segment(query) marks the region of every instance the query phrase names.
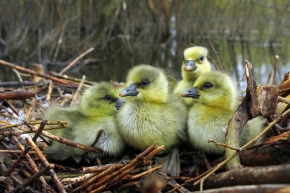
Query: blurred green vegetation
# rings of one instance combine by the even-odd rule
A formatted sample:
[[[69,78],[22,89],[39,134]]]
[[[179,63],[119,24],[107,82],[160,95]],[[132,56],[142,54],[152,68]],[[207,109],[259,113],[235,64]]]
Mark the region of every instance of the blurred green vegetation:
[[[217,50],[222,63],[223,69],[238,80],[244,79],[243,62],[247,58],[254,66],[255,78],[262,83],[266,84],[268,73],[273,69],[275,53],[280,56],[278,78],[282,79],[284,73],[289,70],[289,59],[288,52],[289,48],[290,4],[289,0],[201,0],[163,0],[157,1],[147,0],[14,0],[0,0],[0,58],[7,61],[26,67],[33,63],[41,63],[47,71],[52,70],[59,71],[77,56],[92,47],[96,49],[82,60],[91,59],[86,65],[76,65],[68,74],[79,77],[85,74],[92,81],[108,80],[124,81],[128,69],[134,65],[145,63],[165,68],[171,74],[178,78],[180,77],[180,67],[183,49],[191,44],[202,45],[209,49],[211,57],[218,63],[216,56],[210,44]],[[0,81],[7,81],[13,79],[13,72],[9,69],[0,67]]]

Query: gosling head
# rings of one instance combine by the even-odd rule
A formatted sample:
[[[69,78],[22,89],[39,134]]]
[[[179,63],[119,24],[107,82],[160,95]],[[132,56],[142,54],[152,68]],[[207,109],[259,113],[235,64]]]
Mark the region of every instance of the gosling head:
[[[196,78],[200,73],[207,72],[211,71],[211,67],[209,62],[207,58],[208,51],[205,47],[197,46],[192,46],[194,47],[190,47],[184,50],[183,55],[184,59],[182,63],[182,77],[185,79],[189,79]]]
[[[116,106],[118,109],[118,105],[122,104],[122,102],[118,97],[118,91],[116,87],[109,83],[105,82],[101,82],[87,89],[84,93],[81,100],[80,105],[80,111],[84,114],[90,116],[103,116],[101,115],[108,116],[113,115],[116,109]]]
[[[230,77],[223,73],[219,72],[208,72],[200,75],[194,84],[193,88],[182,93],[181,94],[182,97],[190,97],[194,99],[193,104],[202,104],[202,105],[214,107],[222,109],[227,109],[231,110],[236,107],[237,95],[237,91],[233,82]]]
[[[129,96],[133,96],[134,101],[135,100],[162,102],[167,100],[168,88],[168,81],[165,75],[161,69],[147,65],[140,65],[131,69],[128,74],[127,79],[127,83],[125,84],[130,85],[118,94],[122,97]]]

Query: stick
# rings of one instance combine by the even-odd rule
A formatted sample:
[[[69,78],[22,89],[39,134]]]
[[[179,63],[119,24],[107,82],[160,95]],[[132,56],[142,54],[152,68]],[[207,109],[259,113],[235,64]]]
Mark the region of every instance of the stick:
[[[18,158],[16,162],[14,162],[12,166],[6,171],[4,172],[3,176],[7,177],[10,173],[12,173],[17,166],[22,160],[31,148],[29,145],[27,148],[26,146],[26,148]]]
[[[209,41],[210,44],[218,60],[220,67],[219,69],[217,66],[216,64],[215,66],[218,71],[219,70],[223,71],[223,70],[220,58],[219,57],[218,53],[215,49],[211,41]]]
[[[83,85],[86,78],[85,74],[84,76],[83,74],[82,79],[74,95],[73,96],[72,100],[71,101],[70,106],[74,105],[75,103],[75,101],[82,88]]]
[[[51,164],[47,166],[41,170],[37,173],[35,174],[25,182],[23,184],[19,185],[15,188],[8,192],[9,193],[17,192],[25,187],[31,183],[45,173],[50,169],[54,167],[54,166],[55,165]]]
[[[274,66],[273,79],[272,84],[275,85],[276,83],[276,77],[278,66],[279,56],[277,55],[275,55],[275,62]]]
[[[80,55],[69,64],[59,73],[61,75],[69,69],[79,60],[86,55],[94,50],[93,46],[92,48],[91,48],[85,52]]]
[[[26,138],[26,140],[31,147],[32,145],[32,147],[35,151],[38,156],[45,167],[49,167],[50,164],[49,163],[45,157],[39,149],[31,138]],[[55,172],[51,167],[49,170],[49,172],[57,187],[60,193],[66,193],[66,192],[63,186]]]
[[[74,84],[57,78],[55,77],[44,74],[31,70],[24,68],[20,66],[16,65],[12,63],[7,62],[2,60],[0,60],[0,64],[3,64],[1,65],[9,67],[13,69],[14,69],[30,74],[42,77],[48,79],[53,80],[51,81],[57,82],[63,84]]]

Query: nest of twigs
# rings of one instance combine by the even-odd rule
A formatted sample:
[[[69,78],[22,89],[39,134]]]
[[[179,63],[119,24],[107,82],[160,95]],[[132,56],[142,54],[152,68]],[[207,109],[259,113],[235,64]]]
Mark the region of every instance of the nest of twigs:
[[[55,129],[55,125],[59,125],[59,122],[53,123],[41,119],[46,102],[62,105],[66,103],[73,103],[78,100],[78,95],[82,88],[89,86],[91,82],[68,77],[58,74],[48,75],[23,68],[0,60],[1,64],[34,76],[42,77],[43,80],[36,82],[22,82],[15,88],[15,83],[2,83],[0,90],[1,111],[0,128],[0,163],[1,167],[0,192],[136,192],[183,192],[198,191],[202,189],[209,189],[205,192],[265,192],[290,191],[289,181],[290,177],[290,162],[289,100],[284,97],[289,95],[290,89],[289,72],[285,76],[283,81],[278,87],[272,86],[257,87],[251,73],[251,64],[246,62],[247,93],[232,119],[233,129],[239,129],[241,124],[237,123],[235,117],[242,117],[247,120],[257,116],[263,116],[270,122],[261,135],[270,134],[263,142],[257,143],[259,136],[241,148],[233,148],[233,144],[220,144],[213,141],[217,145],[224,145],[233,152],[231,156],[220,158],[212,157],[208,160],[203,156],[195,152],[191,152],[185,147],[180,147],[181,172],[180,176],[170,176],[160,172],[161,165],[155,163],[152,158],[163,150],[163,146],[157,147],[153,145],[143,152],[139,152],[126,160],[119,161],[123,158],[97,158],[95,162],[88,163],[84,161],[77,163],[69,160],[57,163],[47,159],[42,152],[47,146],[45,138],[47,138],[91,151],[95,151],[93,147],[86,146],[62,139],[47,132],[46,130]],[[278,101],[288,105],[280,115],[275,115]],[[230,162],[231,167],[226,170],[224,166]],[[55,95],[51,90],[58,91]],[[66,126],[65,121],[62,126]]]

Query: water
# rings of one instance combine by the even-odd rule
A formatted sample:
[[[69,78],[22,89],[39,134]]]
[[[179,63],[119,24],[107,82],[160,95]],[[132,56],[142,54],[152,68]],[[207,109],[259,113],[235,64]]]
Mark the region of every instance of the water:
[[[183,51],[189,44],[185,42],[179,42],[173,39],[172,39],[165,44],[156,44],[150,45],[139,40],[126,42],[120,39],[115,39],[103,52],[98,54],[98,62],[92,64],[88,64],[84,66],[77,65],[70,69],[66,74],[75,77],[80,78],[84,75],[86,75],[87,80],[96,81],[112,81],[124,82],[126,78],[127,72],[132,66],[140,64],[148,64],[160,67],[164,69],[176,78],[180,80],[180,68],[183,57],[182,55]],[[221,61],[223,70],[225,72],[232,76],[235,81],[239,82],[240,89],[244,89],[246,87],[244,70],[245,60],[249,60],[253,65],[254,79],[260,84],[265,85],[268,80],[268,75],[274,68],[275,55],[279,55],[279,64],[277,74],[277,79],[276,84],[279,84],[283,78],[284,74],[290,70],[290,59],[287,55],[287,49],[279,45],[273,48],[268,47],[260,44],[255,44],[243,45],[239,42],[229,42],[225,40],[219,40],[215,41],[211,41],[217,51]],[[0,67],[0,81],[16,81],[17,79],[14,72],[10,69]],[[198,40],[196,45],[206,46],[209,50],[209,55],[218,65],[218,60],[209,43],[207,40]],[[52,65],[46,65],[46,73],[53,71],[59,72],[65,66],[59,67]],[[95,57],[89,55],[85,58]],[[129,43],[130,45],[132,49],[129,49]]]
[[[49,64],[53,62],[64,62],[68,63],[81,53],[93,46],[96,49],[84,58],[97,58],[97,62],[83,66],[77,65],[65,74],[79,78],[85,75],[90,81],[107,81],[112,80],[120,82],[125,81],[127,72],[132,66],[140,64],[149,64],[163,68],[170,74],[180,80],[180,68],[183,50],[192,43],[209,48],[209,56],[219,63],[211,47],[209,41],[213,44],[221,60],[223,70],[230,75],[239,83],[241,90],[245,88],[244,60],[248,60],[253,64],[254,78],[260,84],[265,85],[268,80],[268,74],[274,69],[274,55],[280,55],[276,85],[280,83],[285,73],[290,70],[289,41],[290,28],[289,21],[289,1],[249,1],[211,0],[193,1],[189,0],[179,1],[154,1],[155,10],[157,14],[155,20],[145,1],[124,0],[118,5],[113,1],[70,1],[24,1],[18,2],[3,0],[0,4],[0,11],[2,15],[0,22],[0,58],[13,63],[26,67],[38,61],[38,44],[41,44],[41,58],[42,62],[47,74],[52,70],[58,72],[66,66],[57,66]],[[0,81],[17,81],[15,73],[10,69],[0,66]],[[163,36],[167,29],[169,25],[170,38],[166,41]],[[169,9],[166,16],[163,2],[167,2]],[[95,31],[103,21],[105,25],[103,30]],[[114,5],[115,9],[103,9],[108,5]],[[104,15],[103,10],[112,10]],[[18,13],[12,10],[20,10]]]
[[[127,52],[121,47],[115,49],[115,53],[108,52],[105,56],[105,59],[93,65],[86,65],[73,75],[81,78],[81,74],[85,74],[88,79],[95,81],[109,80],[120,81],[120,82],[125,81],[125,79],[127,72],[132,66],[140,64],[148,64],[164,68],[169,73],[179,80],[181,77],[180,72],[180,68],[183,57],[182,54],[184,49],[188,44],[183,42],[179,43],[175,41],[172,41],[167,44],[159,45],[149,45],[141,44],[144,46],[134,47],[133,52]],[[250,61],[253,65],[254,78],[258,83],[263,85],[267,84],[268,78],[268,74],[274,69],[275,55],[279,55],[279,64],[276,76],[277,76],[276,84],[280,83],[283,78],[284,74],[290,70],[289,58],[285,52],[287,50],[280,47],[275,47],[274,50],[264,46],[256,45],[250,45],[248,50],[237,41],[233,46],[223,39],[220,43],[215,42],[214,44],[220,58],[224,72],[228,73],[236,81],[240,81],[241,90],[245,88],[245,74],[244,72],[245,60]],[[209,50],[209,56],[214,59],[216,64],[219,64],[216,56],[207,41],[201,41],[196,45],[201,45],[207,47]]]

